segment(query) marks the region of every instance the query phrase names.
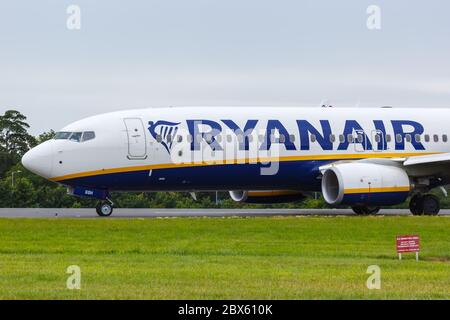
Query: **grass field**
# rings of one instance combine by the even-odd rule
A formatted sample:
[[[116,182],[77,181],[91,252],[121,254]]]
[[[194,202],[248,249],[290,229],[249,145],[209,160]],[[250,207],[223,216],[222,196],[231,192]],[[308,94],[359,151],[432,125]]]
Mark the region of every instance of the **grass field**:
[[[284,217],[262,218],[183,218],[157,219],[0,219],[0,299],[267,299],[386,299],[435,299],[450,299],[450,217],[409,217]],[[422,245],[421,261],[415,262],[413,253],[398,262],[395,250],[395,235],[420,233]],[[66,285],[66,268],[70,265],[79,265],[82,273],[81,290],[67,290]],[[366,288],[367,267],[374,264],[381,267],[381,290],[370,290]]]

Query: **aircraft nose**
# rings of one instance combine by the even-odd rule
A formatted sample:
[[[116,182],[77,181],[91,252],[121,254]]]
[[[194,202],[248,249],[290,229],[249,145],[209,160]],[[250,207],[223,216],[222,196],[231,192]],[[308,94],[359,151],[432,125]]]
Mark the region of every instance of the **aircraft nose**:
[[[25,168],[34,173],[45,178],[50,178],[52,174],[53,160],[53,141],[51,140],[43,143],[28,151],[22,158],[22,163]]]

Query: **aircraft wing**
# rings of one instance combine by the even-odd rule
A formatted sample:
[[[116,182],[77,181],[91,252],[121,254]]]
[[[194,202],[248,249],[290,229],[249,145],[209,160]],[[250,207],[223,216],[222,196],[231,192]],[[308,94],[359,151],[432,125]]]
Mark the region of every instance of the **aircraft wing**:
[[[406,159],[403,163],[404,166],[409,166],[422,165],[434,163],[432,164],[438,164],[440,163],[445,164],[450,163],[450,153],[443,153],[441,154],[428,155],[418,156],[414,156],[406,158]]]
[[[439,154],[407,157],[402,164],[404,168],[409,175],[413,177],[432,177],[437,178],[446,182],[446,183],[450,183],[450,153],[443,153]]]

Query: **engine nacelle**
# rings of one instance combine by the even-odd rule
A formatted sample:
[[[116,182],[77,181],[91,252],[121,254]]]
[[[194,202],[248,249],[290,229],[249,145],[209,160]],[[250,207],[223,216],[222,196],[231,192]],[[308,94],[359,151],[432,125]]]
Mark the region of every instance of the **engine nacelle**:
[[[237,202],[248,203],[261,203],[265,204],[276,203],[281,203],[292,202],[302,200],[306,197],[302,192],[294,190],[272,190],[260,191],[262,190],[254,191],[239,190],[237,191],[229,191],[230,196],[233,200]]]
[[[322,182],[322,192],[325,200],[328,204],[335,205],[343,204],[346,205],[368,205],[372,206],[393,205],[401,203],[405,201],[411,188],[410,184],[410,180],[404,169],[398,167],[378,164],[350,162],[333,165],[323,173]]]

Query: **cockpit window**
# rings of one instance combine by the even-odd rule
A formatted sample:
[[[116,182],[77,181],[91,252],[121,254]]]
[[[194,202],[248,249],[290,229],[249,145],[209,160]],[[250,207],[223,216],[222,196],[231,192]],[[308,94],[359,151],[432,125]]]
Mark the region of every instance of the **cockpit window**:
[[[70,136],[69,140],[77,142],[81,142],[82,132],[75,132]]]
[[[83,133],[83,134],[82,140],[83,142],[95,139],[95,132],[91,131],[87,131]]]
[[[54,139],[57,140],[67,140],[70,136],[73,133],[69,132],[57,132],[55,135]]]
[[[57,140],[69,140],[75,142],[83,142],[95,139],[95,132],[91,131],[87,131],[85,132],[57,132],[55,135],[54,139]]]

